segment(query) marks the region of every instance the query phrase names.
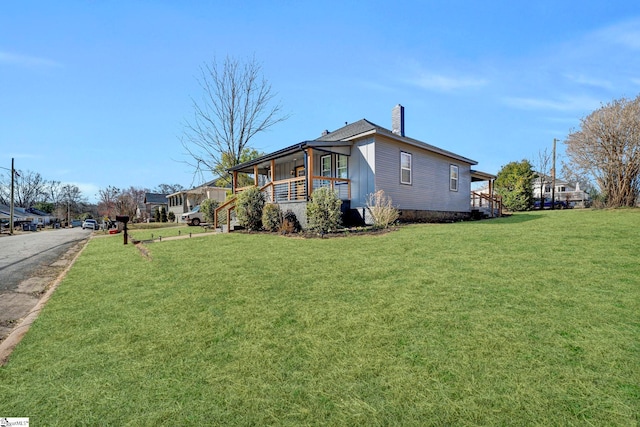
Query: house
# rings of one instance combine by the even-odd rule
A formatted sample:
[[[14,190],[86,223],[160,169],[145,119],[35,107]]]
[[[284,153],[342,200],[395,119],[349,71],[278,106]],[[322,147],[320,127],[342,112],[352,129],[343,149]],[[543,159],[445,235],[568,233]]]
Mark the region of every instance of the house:
[[[55,218],[54,216],[48,213],[39,210],[35,208],[29,208],[25,211],[35,216],[34,221],[37,222],[38,227],[42,228],[46,226],[50,225],[54,222]]]
[[[203,200],[208,199],[216,200],[221,204],[225,202],[227,191],[230,189],[214,186],[213,180],[202,185],[189,190],[180,191],[166,196],[169,212],[173,212],[176,218],[176,221],[181,221],[182,214],[189,212],[199,205]]]
[[[406,136],[404,122],[404,107],[398,105],[392,109],[391,129],[384,128],[365,119],[349,124],[332,132],[324,131],[319,138],[298,143],[229,169],[233,176],[233,192],[237,194],[245,189],[237,187],[237,173],[247,173],[253,176],[255,185],[260,185],[269,202],[278,203],[283,211],[292,210],[302,225],[306,225],[306,204],[315,189],[326,186],[336,191],[343,202],[344,222],[361,222],[370,223],[366,206],[368,195],[382,189],[400,211],[401,220],[412,221],[455,220],[471,217],[471,182],[489,180],[491,185],[496,176],[472,170],[477,162],[463,156]],[[233,208],[234,203],[233,198],[218,209],[218,214]]]
[[[573,184],[561,179],[555,179],[555,190],[552,195],[553,184],[552,178],[544,174],[538,174],[538,177],[533,180],[533,195],[534,199],[539,199],[544,198],[549,199],[553,196],[556,201],[561,201],[566,202],[569,206],[584,207],[589,204],[590,200],[589,194],[585,191],[580,189],[580,184],[577,182]]]
[[[144,221],[148,219],[154,218],[155,210],[164,207],[166,211],[168,207],[167,200],[167,195],[159,193],[145,193],[144,199],[142,205],[139,205],[137,211],[137,215],[140,220]]]
[[[27,224],[33,224],[37,226],[38,224],[42,224],[40,216],[32,213],[28,212],[28,209],[23,208],[15,206],[13,210],[13,217],[14,225]],[[4,205],[0,205],[0,218],[4,220],[8,223],[11,216],[11,210],[10,206]]]

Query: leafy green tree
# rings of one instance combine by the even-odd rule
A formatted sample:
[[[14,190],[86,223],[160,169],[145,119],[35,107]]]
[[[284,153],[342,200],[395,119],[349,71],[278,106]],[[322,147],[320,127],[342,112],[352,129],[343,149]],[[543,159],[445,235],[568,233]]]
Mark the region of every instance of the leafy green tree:
[[[161,218],[161,216],[160,211],[158,207],[155,207],[154,210],[154,218],[155,222],[160,222]]]
[[[212,199],[204,199],[200,204],[200,212],[202,212],[204,219],[207,223],[213,224],[214,220],[215,212],[216,209],[219,205],[219,201]]]
[[[235,165],[232,157],[226,153],[223,153],[221,157],[221,162],[213,172],[215,175],[221,177],[216,180],[215,185],[218,187],[230,187],[232,182],[232,178],[230,174],[227,173],[227,170]],[[251,148],[245,147],[237,164],[239,164],[247,162],[263,156],[265,153],[256,150]],[[249,174],[243,173],[238,173],[238,180],[237,187],[239,188],[249,186],[254,184],[254,179]]]
[[[261,226],[262,214],[265,203],[265,198],[263,193],[256,187],[252,187],[238,194],[236,204],[236,216],[240,225],[251,231],[255,231],[260,230]]]
[[[164,223],[168,221],[166,208],[163,205],[160,209],[160,222]]]
[[[46,213],[53,213],[56,204],[48,202],[44,202],[40,201],[42,202],[36,202],[33,206],[33,208]]]
[[[327,187],[323,187],[314,191],[311,196],[311,200],[307,205],[307,216],[308,228],[313,231],[316,231],[322,235],[326,234],[329,231],[336,230],[341,224],[341,206],[342,202],[336,192]]]
[[[536,175],[531,164],[528,160],[523,160],[519,162],[511,162],[504,166],[502,168],[498,174],[495,183],[495,192],[503,197],[503,206],[513,211],[521,211],[529,209],[533,204],[533,181]]]

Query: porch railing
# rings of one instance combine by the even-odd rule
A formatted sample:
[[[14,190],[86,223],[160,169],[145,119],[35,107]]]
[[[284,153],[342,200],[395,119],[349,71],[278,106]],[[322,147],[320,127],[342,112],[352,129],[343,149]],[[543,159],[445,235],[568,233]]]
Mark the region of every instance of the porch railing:
[[[292,178],[270,182],[262,186],[260,190],[265,194],[268,203],[273,203],[293,201],[303,201],[307,199],[307,183],[305,177],[296,177]],[[328,187],[337,192],[339,197],[344,200],[348,200],[351,198],[350,189],[350,179],[315,176],[312,176],[313,190],[324,187]],[[254,186],[250,186],[235,189],[236,194],[240,193]]]
[[[502,204],[502,197],[498,195],[494,195],[492,196],[488,194],[472,191],[471,194],[471,204],[472,208],[486,208],[490,210],[490,216],[501,216],[503,211]]]

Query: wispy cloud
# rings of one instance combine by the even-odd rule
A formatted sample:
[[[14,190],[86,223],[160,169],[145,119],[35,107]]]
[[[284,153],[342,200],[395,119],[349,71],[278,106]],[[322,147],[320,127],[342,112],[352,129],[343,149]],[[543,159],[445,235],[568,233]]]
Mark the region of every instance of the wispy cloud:
[[[33,67],[60,67],[63,65],[58,62],[49,59],[26,55],[17,54],[4,51],[0,51],[0,64],[6,64],[22,66]]]
[[[463,89],[484,87],[488,82],[484,79],[471,77],[451,76],[439,74],[421,73],[406,82],[427,90],[431,90],[447,92]]]
[[[600,100],[594,98],[582,96],[567,96],[559,99],[551,99],[524,97],[506,97],[503,101],[509,106],[521,109],[534,110],[550,110],[562,112],[570,112],[589,111],[599,108],[600,104]]]
[[[69,182],[64,182],[63,185],[67,184],[74,185],[78,187],[82,193],[84,195],[88,198],[90,202],[96,202],[100,188],[98,185],[91,183]]]
[[[604,79],[600,79],[583,75],[578,75],[566,74],[565,77],[574,83],[585,86],[589,86],[599,88],[608,89],[612,89],[613,85],[611,81]]]
[[[615,44],[623,46],[633,50],[640,50],[640,19],[635,19],[616,24],[602,29],[594,34],[596,38],[598,38],[607,43]]]

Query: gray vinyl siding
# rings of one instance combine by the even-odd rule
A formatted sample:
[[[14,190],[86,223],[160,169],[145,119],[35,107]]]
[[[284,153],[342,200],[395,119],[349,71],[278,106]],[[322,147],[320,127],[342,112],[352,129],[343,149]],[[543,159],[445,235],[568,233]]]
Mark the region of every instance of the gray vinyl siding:
[[[461,212],[470,212],[470,165],[459,161],[424,150],[417,147],[381,138],[376,138],[375,145],[375,189],[384,191],[400,209],[415,210],[427,210]],[[411,184],[401,184],[400,169],[400,152],[405,152],[412,155]],[[449,173],[451,164],[457,165],[459,169],[459,186],[458,191],[450,191]]]
[[[367,195],[376,191],[375,182],[375,165],[376,149],[373,138],[369,138],[355,143],[351,153],[348,166],[349,176],[351,180],[351,207],[365,207]]]

